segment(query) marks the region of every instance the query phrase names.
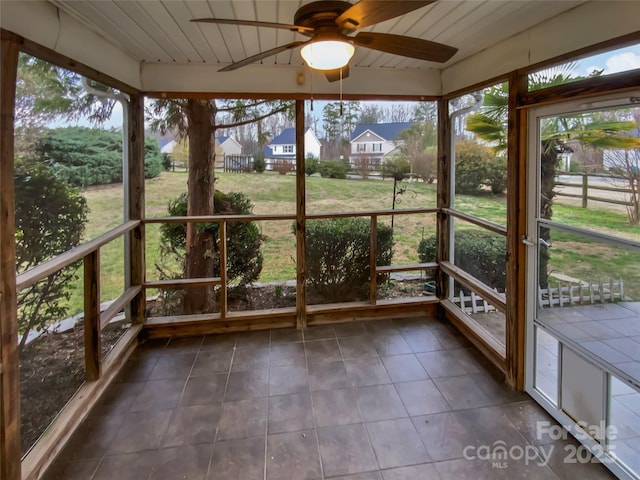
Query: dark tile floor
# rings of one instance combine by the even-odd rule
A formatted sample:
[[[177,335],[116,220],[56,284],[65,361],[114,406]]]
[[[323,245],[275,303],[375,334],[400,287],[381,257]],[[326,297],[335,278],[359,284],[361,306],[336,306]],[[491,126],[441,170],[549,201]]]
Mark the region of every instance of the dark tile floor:
[[[140,346],[48,472],[46,479],[90,479],[309,480],[332,479],[354,480],[575,479],[613,479],[602,465],[566,463],[567,445],[577,445],[571,440],[560,440],[539,434],[535,423],[554,421],[528,397],[505,388],[497,371],[453,329],[434,319],[398,319],[315,327],[304,331],[278,330],[151,342]],[[510,452],[506,458],[486,459],[486,451],[503,445]],[[533,456],[527,461],[520,457],[525,451]]]

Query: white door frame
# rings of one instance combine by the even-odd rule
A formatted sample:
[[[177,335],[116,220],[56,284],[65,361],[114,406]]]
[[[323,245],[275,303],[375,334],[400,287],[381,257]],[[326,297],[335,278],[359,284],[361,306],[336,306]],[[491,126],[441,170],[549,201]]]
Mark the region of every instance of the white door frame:
[[[590,438],[585,438],[583,432],[569,416],[559,408],[562,403],[560,383],[562,376],[562,352],[565,347],[563,342],[558,339],[558,405],[556,405],[534,387],[535,379],[535,354],[536,344],[535,333],[537,308],[538,272],[537,266],[538,244],[538,227],[540,166],[539,118],[575,113],[635,104],[629,100],[633,97],[640,98],[640,92],[626,92],[586,99],[572,100],[556,104],[531,108],[528,113],[527,150],[527,233],[523,241],[527,246],[526,264],[527,274],[526,313],[526,352],[525,391],[570,432],[581,439],[581,443],[606,465],[618,478],[626,480],[635,480],[639,477],[634,476],[615,459],[605,452],[601,444]],[[604,391],[606,406],[608,398],[608,379]]]

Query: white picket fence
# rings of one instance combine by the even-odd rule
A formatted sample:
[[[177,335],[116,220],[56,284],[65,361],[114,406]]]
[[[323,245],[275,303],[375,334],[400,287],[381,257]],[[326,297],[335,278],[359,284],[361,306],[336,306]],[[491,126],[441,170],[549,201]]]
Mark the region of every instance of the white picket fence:
[[[472,291],[469,295],[465,295],[461,289],[458,296],[452,298],[453,303],[457,305],[467,313],[471,314],[480,313],[486,313],[495,312],[496,308],[481,297]]]
[[[593,282],[581,282],[577,284],[558,282],[555,287],[550,286],[546,289],[539,289],[538,298],[540,308],[548,308],[601,303],[611,303],[625,300],[624,289],[624,282],[622,278],[615,282],[611,278],[608,283],[602,282],[595,283]]]
[[[625,300],[623,278],[616,281],[610,279],[608,283],[604,282],[580,282],[576,284],[569,282],[559,282],[554,286],[538,290],[538,308],[549,308],[582,305],[612,303]],[[479,295],[472,292],[467,296],[461,289],[458,295],[452,298],[453,303],[469,314],[495,312],[496,308],[485,300]]]

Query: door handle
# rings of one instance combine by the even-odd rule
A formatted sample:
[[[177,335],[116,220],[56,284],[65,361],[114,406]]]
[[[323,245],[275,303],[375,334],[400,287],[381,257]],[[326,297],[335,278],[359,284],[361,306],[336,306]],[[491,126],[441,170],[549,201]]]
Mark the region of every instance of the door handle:
[[[552,247],[552,243],[543,239],[544,238],[539,238],[539,243],[545,247],[547,248],[551,248]]]
[[[536,246],[536,243],[532,240],[528,238],[527,238],[525,234],[522,234],[521,237],[521,243],[527,246],[534,247]]]
[[[521,242],[525,245],[529,246],[534,247],[536,246],[536,242],[530,239],[524,234],[522,235],[521,236]],[[549,242],[541,238],[539,238],[537,242],[547,248],[551,248],[552,246],[551,242]]]

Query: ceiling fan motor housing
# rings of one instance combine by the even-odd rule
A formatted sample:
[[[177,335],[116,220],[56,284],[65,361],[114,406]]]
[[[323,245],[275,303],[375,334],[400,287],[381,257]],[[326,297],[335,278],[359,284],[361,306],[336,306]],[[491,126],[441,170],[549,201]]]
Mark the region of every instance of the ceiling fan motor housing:
[[[331,27],[336,28],[336,19],[344,12],[354,5],[345,1],[323,0],[314,2],[310,3],[303,6],[298,9],[294,17],[294,24],[307,27],[314,28]]]

